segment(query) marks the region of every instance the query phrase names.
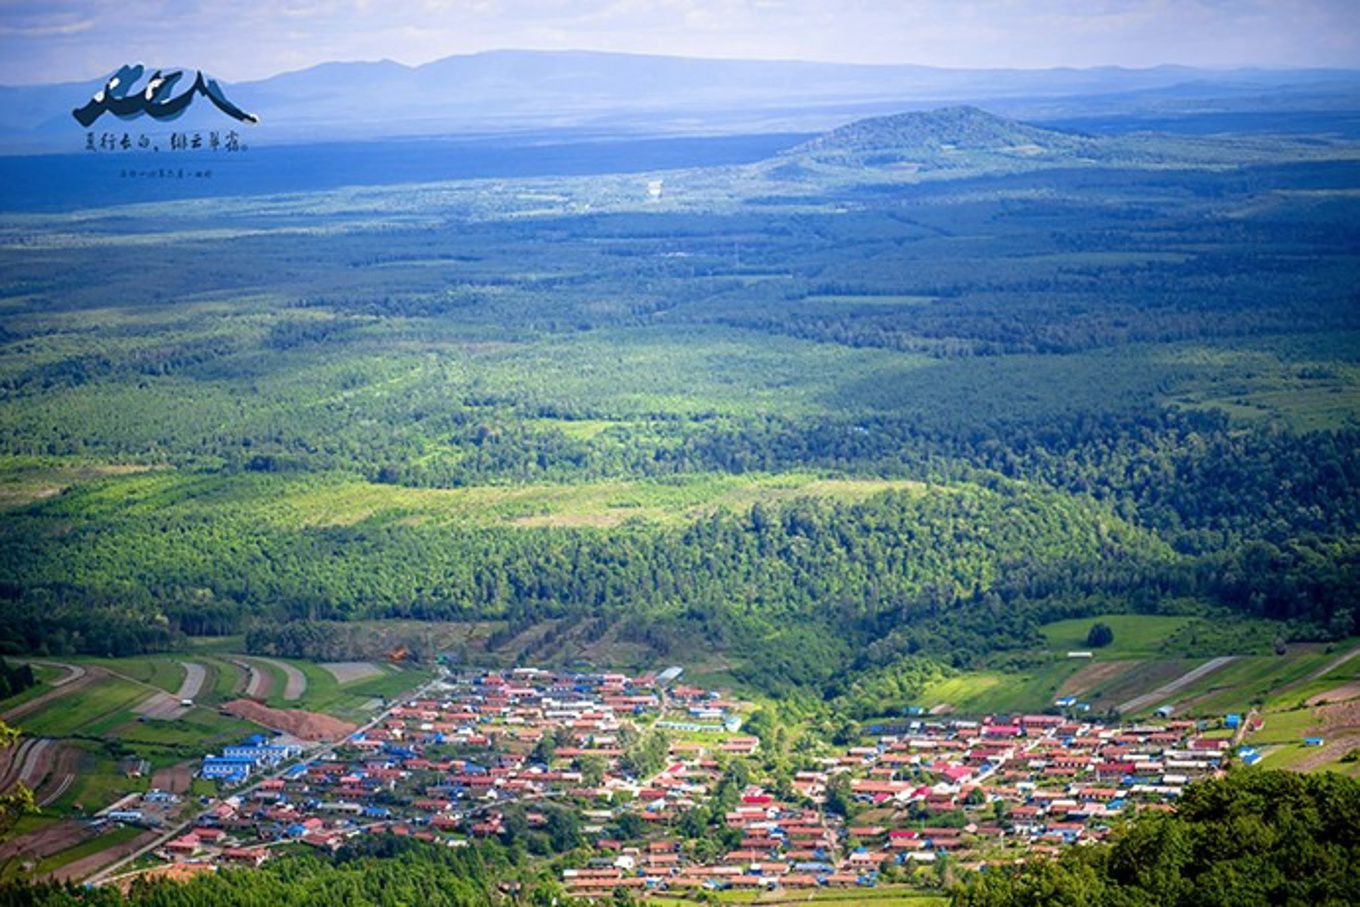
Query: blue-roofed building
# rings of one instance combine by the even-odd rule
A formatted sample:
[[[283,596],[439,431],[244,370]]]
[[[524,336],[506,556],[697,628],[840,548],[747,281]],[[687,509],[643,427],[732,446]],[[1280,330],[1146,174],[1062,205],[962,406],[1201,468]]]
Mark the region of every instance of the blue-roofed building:
[[[252,761],[259,766],[272,767],[290,758],[294,758],[301,755],[302,747],[295,745],[263,744],[247,744],[223,747],[223,755],[228,758],[246,759]]]
[[[205,757],[203,768],[200,773],[202,778],[232,781],[244,780],[255,768],[254,760],[221,756],[209,755]]]

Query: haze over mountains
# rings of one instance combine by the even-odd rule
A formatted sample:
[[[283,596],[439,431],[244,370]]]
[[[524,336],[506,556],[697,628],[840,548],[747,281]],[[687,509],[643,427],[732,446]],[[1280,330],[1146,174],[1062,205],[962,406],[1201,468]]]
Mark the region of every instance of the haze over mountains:
[[[1149,69],[957,70],[923,67],[696,59],[589,52],[506,51],[449,57],[415,68],[392,62],[326,64],[257,81],[226,86],[232,101],[262,118],[248,133],[258,144],[570,130],[596,136],[822,131],[860,117],[954,104],[979,103],[1006,114],[1032,120],[1099,117],[1112,112],[1151,118],[1196,114],[1288,110],[1293,117],[1309,111],[1360,110],[1360,70],[1216,71],[1170,66]],[[69,114],[102,86],[96,82],[0,88],[0,150],[9,154],[77,151],[85,133]],[[104,119],[94,129],[219,128],[223,121],[204,102],[172,124]],[[148,68],[193,67],[190,61],[146,61]],[[110,71],[128,61],[110,60]]]

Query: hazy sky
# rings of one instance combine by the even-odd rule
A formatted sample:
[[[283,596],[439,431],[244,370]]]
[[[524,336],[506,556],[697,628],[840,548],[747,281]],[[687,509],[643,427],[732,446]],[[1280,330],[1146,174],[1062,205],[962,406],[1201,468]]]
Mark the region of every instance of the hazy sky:
[[[1360,0],[425,0],[421,2],[361,0],[223,0],[217,3],[150,0],[0,0],[0,85],[97,79],[125,62],[200,68],[229,82],[254,79],[331,60],[392,60],[415,65],[445,56],[501,48],[586,49],[693,56],[796,59],[864,63],[913,63],[952,67],[1150,66],[1167,63],[1220,67],[1251,65],[1360,67]]]

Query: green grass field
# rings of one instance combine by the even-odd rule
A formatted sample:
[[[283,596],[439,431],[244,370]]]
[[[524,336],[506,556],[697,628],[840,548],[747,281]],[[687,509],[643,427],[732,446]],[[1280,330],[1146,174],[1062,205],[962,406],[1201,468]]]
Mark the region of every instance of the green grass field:
[[[958,713],[972,714],[1042,710],[1052,706],[1057,696],[1071,694],[1090,702],[1099,713],[1174,680],[1210,655],[1244,653],[1238,660],[1183,687],[1172,696],[1182,713],[1214,716],[1234,711],[1245,712],[1255,701],[1265,702],[1274,692],[1327,664],[1334,657],[1321,654],[1317,647],[1299,648],[1284,656],[1256,655],[1278,629],[1274,623],[1240,618],[1214,619],[1190,616],[1160,616],[1114,614],[1054,622],[1041,627],[1056,660],[1039,667],[1008,672],[989,670],[970,671],[937,682],[926,689],[918,701],[926,708],[946,704]],[[1091,625],[1102,621],[1114,631],[1114,643],[1094,651],[1084,644]],[[1347,673],[1343,670],[1310,685],[1307,690],[1328,689]],[[1068,651],[1093,651],[1092,659],[1064,658]],[[1301,691],[1288,694],[1291,701],[1297,701]],[[1360,659],[1346,667],[1360,670]]]
[[[90,506],[108,517],[146,517],[154,513],[205,517],[226,504],[265,524],[282,529],[352,525],[359,523],[427,523],[466,526],[609,526],[637,520],[653,524],[676,525],[721,508],[742,512],[757,503],[775,503],[802,497],[854,502],[888,490],[924,491],[924,483],[902,480],[832,478],[805,471],[775,474],[690,474],[660,479],[618,480],[564,484],[489,485],[449,489],[414,488],[375,484],[350,477],[309,477],[239,476],[214,480],[169,473],[150,473],[103,481],[97,489],[89,489]],[[148,665],[129,666],[125,673],[170,690],[168,677],[151,677]]]
[[[1332,657],[1316,653],[1301,653],[1282,656],[1271,655],[1246,657],[1184,688],[1179,697],[1187,703],[1186,709],[1195,714],[1218,714],[1244,711],[1253,706],[1280,707],[1285,700],[1300,701],[1305,697],[1296,692],[1284,694],[1282,688],[1296,683],[1325,664]]]
[[[919,698],[919,702],[928,709],[943,704],[951,706],[954,712],[969,715],[1016,712],[1038,712],[1052,706],[1062,682],[1082,666],[1075,662],[1057,661],[1036,669],[1012,673],[989,671],[969,672],[929,685]]]
[[[397,668],[379,664],[383,674],[340,684],[333,674],[318,665],[290,659],[289,663],[299,668],[308,678],[307,690],[302,700],[291,706],[333,715],[351,720],[362,719],[372,714],[364,708],[371,700],[379,697],[396,698],[422,684],[432,676],[431,669],[412,666]]]
[[[189,749],[194,755],[216,749],[225,744],[235,742],[258,731],[256,726],[246,721],[219,713],[214,709],[196,706],[183,717],[171,720],[135,721],[126,722],[111,729],[109,735],[135,748],[137,744],[155,744],[174,747],[178,750]]]
[[[65,737],[77,733],[98,735],[132,718],[131,708],[150,695],[151,691],[139,684],[116,677],[90,685],[72,695],[58,697],[23,719],[22,724],[24,731],[34,736]]]
[[[1360,370],[1353,361],[1337,361],[1337,354],[1360,340],[1354,332],[1338,332],[1334,335],[1310,335],[1229,345],[1183,347],[1174,352],[1175,361],[1192,366],[1195,372],[1167,400],[1186,407],[1225,410],[1238,422],[1245,424],[1276,421],[1306,430],[1328,429],[1355,423],[1360,392]]]
[[[149,777],[129,778],[118,771],[118,759],[109,754],[107,747],[93,741],[82,740],[76,745],[83,751],[80,770],[73,785],[44,810],[57,815],[68,815],[74,813],[88,815],[112,803],[129,792],[149,790],[150,782]]]
[[[1106,660],[1158,656],[1164,654],[1163,644],[1193,623],[1202,623],[1202,619],[1193,617],[1114,614],[1054,622],[1040,628],[1054,651],[1061,654],[1071,651],[1091,651],[1096,659]],[[1111,627],[1114,634],[1113,643],[1095,650],[1086,644],[1087,635],[1092,625],[1099,622]]]
[[[130,678],[171,693],[178,691],[185,677],[185,670],[177,658],[170,656],[150,656],[138,658],[104,659],[82,659],[82,663],[89,663],[99,665],[125,677]]]
[[[245,686],[245,671],[224,657],[199,657],[194,659],[204,665],[208,672],[203,691],[198,699],[205,704],[214,705],[240,697]]]

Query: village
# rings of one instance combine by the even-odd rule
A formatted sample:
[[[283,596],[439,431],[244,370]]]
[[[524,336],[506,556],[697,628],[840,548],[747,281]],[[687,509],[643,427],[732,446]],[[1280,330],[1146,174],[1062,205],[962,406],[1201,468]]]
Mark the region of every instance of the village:
[[[333,850],[362,833],[409,836],[457,847],[489,837],[545,854],[566,854],[560,880],[566,893],[587,898],[736,889],[803,889],[908,884],[937,887],[952,873],[1101,839],[1125,817],[1142,810],[1167,810],[1189,781],[1221,771],[1229,757],[1251,762],[1255,751],[1241,745],[1241,716],[1218,722],[1161,719],[1150,723],[1108,724],[1067,711],[970,719],[922,714],[865,725],[858,740],[831,750],[770,753],[758,735],[741,732],[756,706],[710,690],[680,684],[681,668],[646,676],[521,669],[450,674],[387,710],[369,727],[321,749],[262,734],[206,758],[200,772],[220,784],[220,798],[201,803],[191,828],[166,840],[153,854],[166,867],[188,872],[224,865],[258,865],[298,847]],[[119,804],[108,820],[160,826],[151,816],[174,796],[155,791]]]

